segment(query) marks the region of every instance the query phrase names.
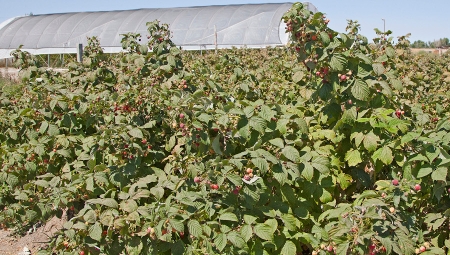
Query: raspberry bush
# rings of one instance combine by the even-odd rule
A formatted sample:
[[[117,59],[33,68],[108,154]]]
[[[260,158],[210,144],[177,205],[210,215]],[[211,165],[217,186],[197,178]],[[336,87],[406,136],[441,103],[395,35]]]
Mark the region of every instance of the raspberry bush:
[[[450,126],[448,109],[450,66],[449,56],[422,56],[409,53],[407,35],[394,44],[389,31],[382,33],[371,43],[359,33],[359,23],[350,20],[346,33],[339,33],[328,28],[329,20],[321,13],[311,13],[298,2],[283,16],[287,31],[291,32],[291,44],[285,48],[223,50],[216,55],[182,51],[171,41],[169,27],[156,21],[148,23],[149,42],[146,46],[139,43],[140,34],[125,34],[122,41],[125,52],[114,57],[104,54],[97,39],[91,38],[82,63],[69,63],[67,72],[59,73],[40,67],[38,61],[19,49],[14,54],[21,69],[21,83],[15,87],[3,87],[0,97],[1,160],[0,185],[0,220],[3,228],[15,228],[19,233],[36,223],[67,212],[70,219],[42,254],[374,254],[445,254],[449,248],[449,200],[448,167],[450,163]]]

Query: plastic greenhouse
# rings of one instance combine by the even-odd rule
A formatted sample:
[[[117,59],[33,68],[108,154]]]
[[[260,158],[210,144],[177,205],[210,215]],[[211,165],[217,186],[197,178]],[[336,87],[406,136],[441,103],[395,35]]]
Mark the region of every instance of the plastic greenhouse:
[[[45,54],[53,54],[76,53],[78,44],[86,45],[88,37],[95,36],[99,38],[102,47],[106,53],[116,53],[122,50],[121,43],[122,35],[130,32],[142,34],[142,44],[147,41],[147,30],[146,23],[157,19],[164,23],[169,24],[173,35],[172,39],[175,44],[187,50],[194,50],[237,47],[260,48],[270,46],[286,45],[289,36],[285,32],[285,25],[281,20],[283,14],[291,7],[293,3],[274,3],[272,4],[250,4],[196,7],[153,9],[144,9],[116,11],[67,13],[38,15],[18,17],[6,21],[0,24],[0,59],[9,58],[12,51],[23,45],[22,49],[36,55]],[[305,3],[309,10],[316,12],[316,7],[310,3]]]

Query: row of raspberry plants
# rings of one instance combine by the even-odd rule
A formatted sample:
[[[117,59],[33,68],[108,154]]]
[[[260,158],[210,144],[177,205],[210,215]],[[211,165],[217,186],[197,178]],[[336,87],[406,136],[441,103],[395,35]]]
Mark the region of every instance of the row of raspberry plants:
[[[199,54],[180,51],[171,41],[168,27],[157,22],[148,23],[149,43],[141,46],[138,34],[125,34],[122,41],[125,53],[112,57],[103,53],[96,38],[92,38],[86,49],[83,64],[69,63],[67,72],[57,73],[40,67],[36,59],[19,49],[14,54],[22,71],[22,81],[17,90],[4,88],[1,97],[1,128],[0,217],[3,228],[14,227],[19,231],[65,213],[70,218],[43,253],[76,254],[342,254],[442,254],[449,249],[449,210],[448,177],[450,130],[448,115],[448,57],[415,56],[409,53],[407,37],[401,37],[395,45],[389,31],[381,34],[371,43],[358,33],[359,25],[351,20],[345,34],[332,31],[322,13],[311,13],[297,2],[283,17],[291,37],[291,47],[259,50],[234,49],[214,54]]]

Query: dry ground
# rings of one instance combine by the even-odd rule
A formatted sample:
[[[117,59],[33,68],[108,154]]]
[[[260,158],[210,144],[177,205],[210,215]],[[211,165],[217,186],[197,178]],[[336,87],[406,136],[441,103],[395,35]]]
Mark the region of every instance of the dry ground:
[[[23,251],[23,248],[26,247],[30,250],[32,255],[37,253],[37,251],[46,247],[50,239],[58,230],[62,229],[65,220],[66,218],[64,213],[62,219],[55,217],[51,219],[48,223],[36,229],[36,231],[30,234],[27,234],[23,236],[13,237],[11,231],[0,229],[0,255],[16,255]]]

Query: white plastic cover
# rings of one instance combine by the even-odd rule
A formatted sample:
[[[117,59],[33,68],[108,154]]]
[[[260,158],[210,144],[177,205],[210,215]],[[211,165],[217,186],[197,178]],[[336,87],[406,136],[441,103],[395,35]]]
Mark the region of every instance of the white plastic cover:
[[[86,45],[88,37],[97,36],[106,53],[113,53],[122,51],[121,43],[122,35],[130,32],[142,34],[142,44],[147,42],[147,30],[146,23],[157,19],[164,23],[169,24],[173,35],[172,39],[175,44],[187,50],[214,49],[217,43],[218,48],[242,47],[255,48],[283,45],[287,43],[288,37],[285,31],[285,26],[281,19],[284,13],[291,7],[293,3],[278,3],[274,4],[251,4],[159,9],[143,9],[118,11],[69,13],[38,15],[18,17],[0,27],[0,58],[10,58],[10,52],[23,45],[22,49],[34,54],[49,54],[76,53],[76,46],[80,43]],[[316,8],[311,3],[304,3],[311,11],[316,12]],[[217,32],[217,42],[215,37]]]

